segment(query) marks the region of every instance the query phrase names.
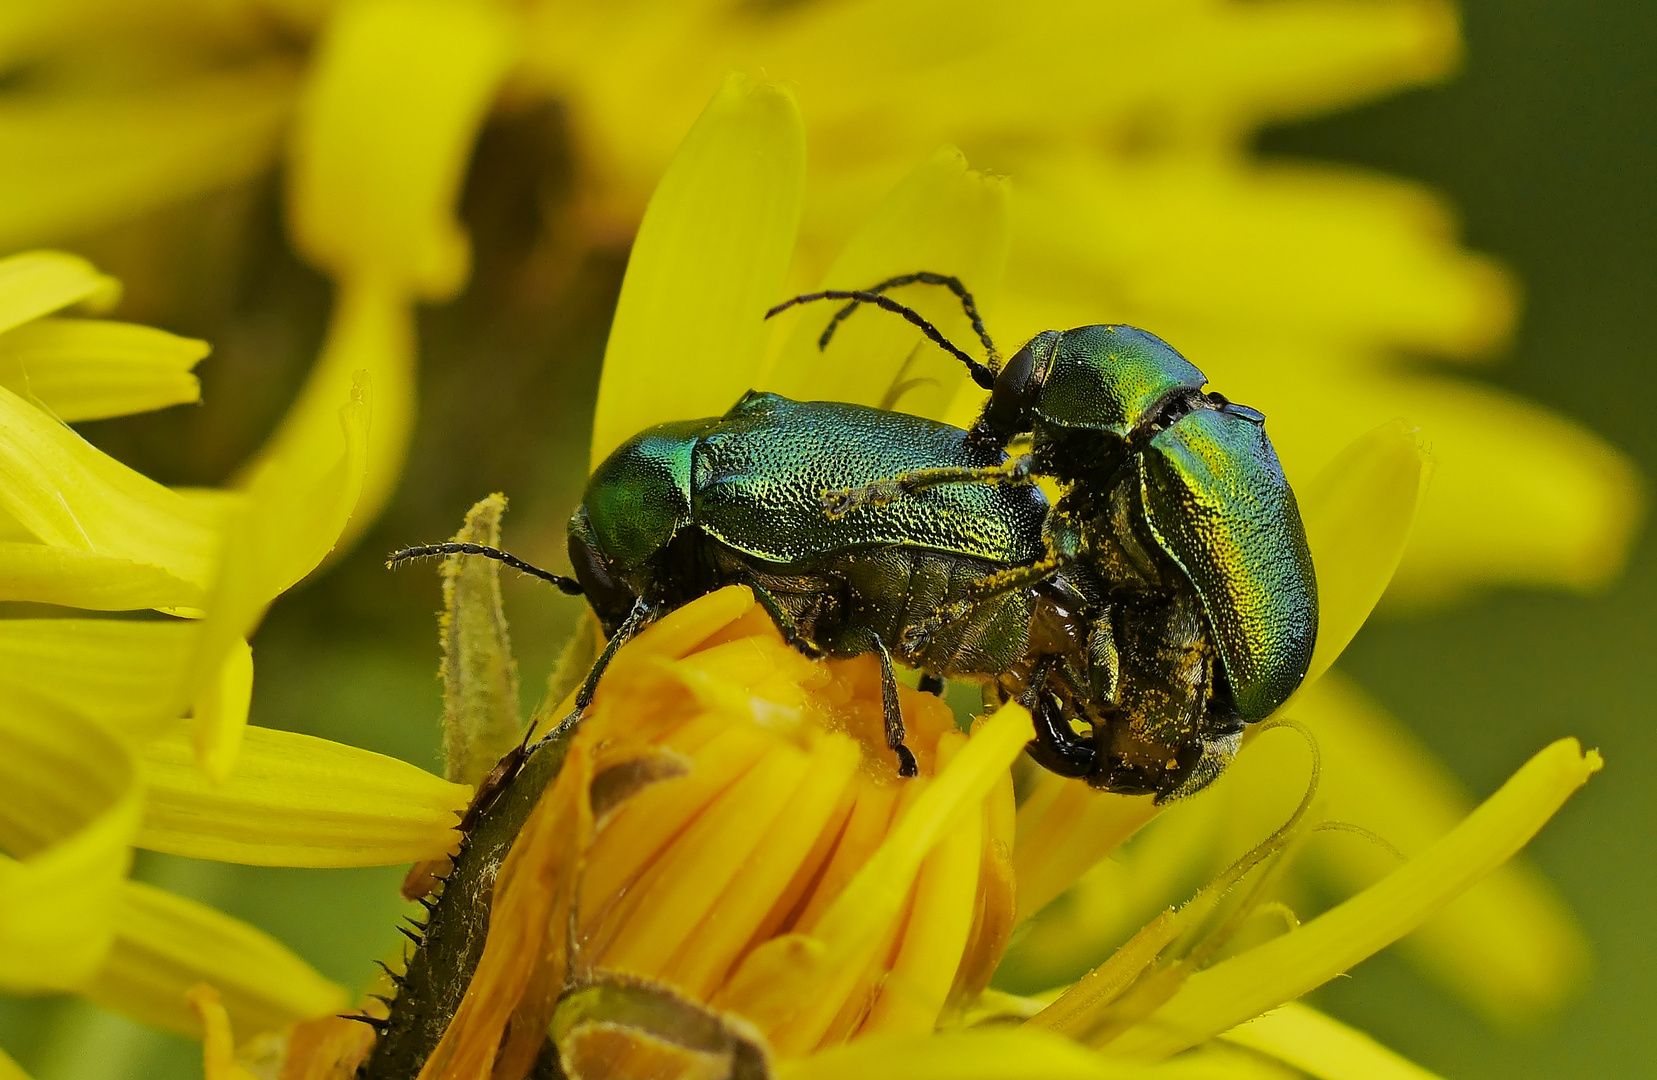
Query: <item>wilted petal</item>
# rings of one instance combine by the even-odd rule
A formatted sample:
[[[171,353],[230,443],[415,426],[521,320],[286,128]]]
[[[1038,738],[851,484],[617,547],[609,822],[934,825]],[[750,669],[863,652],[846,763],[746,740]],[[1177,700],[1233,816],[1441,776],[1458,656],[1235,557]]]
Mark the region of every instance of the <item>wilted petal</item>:
[[[155,565],[39,543],[0,542],[0,600],[33,602],[95,610],[133,610],[149,608],[199,608],[204,602],[205,591],[199,585],[182,580]]]
[[[0,105],[0,158],[9,163],[0,177],[0,250],[69,235],[83,235],[157,207],[243,179],[266,167],[274,156],[280,125],[287,115],[294,85],[290,67],[276,63],[187,79],[147,91],[18,94]]]
[[[981,314],[992,308],[1005,265],[1010,238],[1008,181],[969,169],[962,153],[946,146],[908,175],[864,221],[822,280],[821,289],[863,289],[902,274],[925,271],[958,277],[972,294]],[[819,350],[818,339],[841,303],[821,303],[799,312],[797,325],[763,383],[769,389],[797,399],[847,401],[942,418],[967,372],[961,362],[922,338],[917,330],[894,314],[867,308],[839,327],[828,350]],[[953,342],[980,360],[989,363],[957,297],[935,285],[917,284],[892,291],[892,297],[920,312]]]
[[[221,784],[214,784],[198,767],[189,734],[181,728],[147,745],[142,754],[148,789],[137,846],[191,857],[258,865],[319,866],[387,865],[443,857],[459,839],[454,827],[470,799],[471,787],[449,783],[409,763],[350,746],[302,734],[249,726],[235,768]]]
[[[197,401],[200,397],[199,381],[190,371],[210,350],[208,343],[140,325],[112,321],[51,318],[37,320],[0,335],[0,384],[66,422],[113,417]]]
[[[1568,907],[1546,880],[1522,856],[1503,865],[1451,902],[1399,945],[1407,957],[1492,1018],[1511,1025],[1531,1020],[1554,1009],[1587,975],[1589,945]],[[1337,671],[1308,689],[1289,714],[1309,726],[1321,747],[1324,813],[1333,820],[1366,827],[1409,856],[1426,849],[1465,816],[1473,803],[1454,776],[1415,736]],[[1391,852],[1354,838],[1331,837],[1310,846],[1301,857],[1306,867],[1322,874],[1344,893],[1355,892],[1383,876],[1397,864]],[[1264,742],[1251,753],[1272,753]],[[1303,773],[1304,765],[1296,760],[1290,771]]]
[[[703,112],[658,185],[633,244],[606,351],[595,414],[591,458],[596,463],[639,429],[668,420],[721,414],[756,381],[768,331],[763,312],[781,298],[799,215],[804,179],[805,147],[802,123],[792,96],[779,86],[734,74]]]
[[[69,429],[4,387],[0,387],[0,507],[46,544],[151,564],[193,584],[206,585],[219,544],[216,515],[207,507],[167,489],[105,455]]]
[[[1499,790],[1441,840],[1373,886],[1297,929],[1190,976],[1166,1004],[1107,1045],[1107,1054],[1135,1060],[1161,1060],[1299,996],[1339,974],[1416,928],[1518,851],[1602,764],[1596,751],[1584,753],[1575,739],[1562,739],[1537,754]]]
[[[0,693],[56,702],[141,740],[160,731],[182,714],[175,690],[188,662],[192,646],[200,639],[201,624],[179,620],[71,619],[0,619]]]
[[[274,938],[238,920],[200,904],[138,882],[126,882],[117,905],[116,940],[100,970],[79,989],[83,995],[104,1006],[150,1024],[198,1038],[203,1034],[200,1021],[185,996],[192,986],[204,982],[218,988],[235,1029],[249,1036],[343,1009],[346,1003],[345,990],[325,979]]]
[[[1436,1075],[1395,1053],[1369,1037],[1299,1002],[1291,1002],[1242,1024],[1221,1035],[1223,1040],[1275,1058],[1321,1080],[1437,1080]]]
[[[115,935],[118,895],[130,863],[130,843],[138,824],[141,796],[136,765],[128,745],[76,711],[32,701],[22,694],[6,693],[0,715],[0,788],[7,796],[0,804],[0,845],[9,855],[0,855],[0,986],[14,993],[72,989],[99,967]]]

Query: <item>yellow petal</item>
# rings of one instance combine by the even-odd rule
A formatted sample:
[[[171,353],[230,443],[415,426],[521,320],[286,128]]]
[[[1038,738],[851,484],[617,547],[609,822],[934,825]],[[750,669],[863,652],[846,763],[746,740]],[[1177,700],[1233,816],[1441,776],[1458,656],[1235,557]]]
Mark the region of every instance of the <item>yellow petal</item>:
[[[913,171],[876,209],[842,251],[820,286],[825,289],[862,289],[902,274],[925,271],[958,277],[972,294],[981,313],[992,308],[1004,268],[1010,239],[1008,181],[971,170],[960,151],[946,146]],[[848,401],[941,418],[967,373],[962,363],[922,338],[917,330],[895,315],[867,308],[839,327],[827,351],[819,350],[818,338],[841,303],[823,303],[802,311],[787,344],[764,380],[766,387],[796,399]],[[921,313],[950,340],[983,362],[986,356],[956,297],[941,287],[919,284],[897,289],[889,295]]]
[[[188,582],[206,584],[219,543],[216,516],[212,510],[163,487],[102,453],[70,430],[8,390],[0,386],[0,507],[47,544],[155,565]]]
[[[1430,469],[1414,433],[1398,421],[1383,425],[1359,439],[1297,494],[1316,571],[1319,608],[1318,636],[1304,685],[1312,685],[1351,641],[1387,587],[1403,554]]]
[[[187,990],[198,983],[206,982],[219,989],[234,1028],[247,1037],[345,1008],[345,990],[325,979],[274,938],[242,922],[197,903],[138,882],[126,882],[120,894],[115,943],[102,967],[79,991],[103,1006],[150,1024],[198,1038],[203,1034],[202,1024],[186,999]]]
[[[1487,583],[1515,583],[1589,590],[1604,587],[1620,573],[1646,506],[1645,486],[1630,461],[1589,431],[1531,403],[1484,388],[1435,378],[1391,379],[1366,407],[1408,416],[1430,435],[1435,474],[1416,525],[1416,539],[1400,566],[1387,601],[1405,604],[1441,599]]]
[[[53,318],[38,320],[0,335],[0,384],[66,422],[119,416],[200,400],[199,381],[190,371],[211,350],[207,343],[139,325],[97,320]]]
[[[88,302],[101,306],[110,306],[120,295],[120,284],[114,279],[100,273],[85,258],[54,251],[39,251],[14,255],[0,260],[0,334],[72,304]]]
[[[634,241],[606,351],[595,414],[591,458],[595,464],[639,429],[668,420],[723,414],[755,382],[768,333],[762,314],[781,298],[798,220],[804,179],[805,146],[802,122],[791,94],[777,85],[733,74],[697,120],[656,189]]]
[[[1504,864],[1453,901],[1400,944],[1405,955],[1493,1019],[1515,1027],[1551,1011],[1581,983],[1587,972],[1589,947],[1572,913],[1551,885],[1523,857]],[[1472,805],[1457,779],[1411,732],[1336,671],[1309,689],[1290,714],[1310,727],[1321,747],[1324,812],[1330,819],[1369,828],[1406,854],[1417,853],[1451,830]],[[1344,894],[1362,889],[1395,867],[1397,859],[1387,851],[1354,838],[1333,837],[1308,846],[1301,864],[1325,877]],[[1254,752],[1269,752],[1264,742]]]
[[[174,620],[62,619],[0,619],[0,688],[8,695],[19,694],[59,703],[140,739],[154,734],[176,720],[181,713],[175,691],[200,633],[200,624]]]
[[[203,1028],[203,1070],[207,1080],[256,1080],[255,1076],[240,1065],[235,1058],[234,1034],[228,1014],[217,991],[205,982],[191,987],[186,996],[188,1003],[197,1016]]]
[[[1109,1055],[1132,1059],[1159,1060],[1302,995],[1411,931],[1518,851],[1603,763],[1595,750],[1584,754],[1575,739],[1562,739],[1541,751],[1447,836],[1370,888],[1293,931],[1192,975],[1164,1006],[1108,1045]]]
[[[1096,158],[1055,155],[1018,172],[1020,242],[1013,255],[1013,276],[1026,304],[1051,304],[1057,299],[1090,309],[1085,322],[1122,321],[1143,325],[1181,345],[1169,329],[1187,323],[1224,328],[1223,333],[1240,338],[1283,337],[1348,343],[1381,342],[1454,355],[1485,350],[1505,338],[1517,307],[1516,286],[1501,268],[1454,245],[1454,221],[1440,200],[1415,184],[1332,169],[1245,167],[1222,158],[1210,163],[1152,155],[1145,164],[1122,166]],[[1214,376],[1197,352],[1187,352],[1199,366]]]
[[[798,1059],[778,1061],[775,1065],[778,1080],[841,1080],[846,1077],[886,1080],[1112,1080],[1149,1080],[1154,1074],[1145,1068],[1102,1058],[1061,1037],[1031,1029],[1004,1029],[921,1035],[888,1035],[863,1038]]]
[[[1039,797],[1028,799],[1018,812],[1018,840],[1014,847],[1013,862],[1019,883],[1018,920],[1024,922],[1071,886],[1083,873],[1100,862],[1159,812],[1151,796],[1125,796],[1102,792],[1044,773],[1038,780]]]
[[[8,693],[8,706],[0,711],[0,788],[7,796],[0,804],[0,846],[16,858],[0,854],[0,986],[12,992],[71,989],[91,974],[103,960],[115,933],[118,895],[130,863],[130,842],[139,822],[140,796],[137,768],[128,745],[77,712]]]
[[[199,607],[205,602],[202,587],[183,580],[154,565],[37,543],[0,542],[0,600],[23,601],[99,610],[132,610],[148,608]]]
[[[246,490],[246,499],[227,515],[223,557],[209,599],[207,615],[186,672],[178,685],[177,701],[193,703],[206,685],[219,676],[226,658],[252,631],[273,599],[313,570],[331,551],[359,502],[367,469],[370,410],[367,380],[360,372],[342,406],[337,401],[332,429],[312,431],[302,461],[281,455],[258,465]]]
[[[244,639],[232,644],[216,678],[206,684],[193,705],[193,742],[198,763],[211,782],[222,783],[233,767],[242,742],[250,705],[254,672],[251,648]]]
[[[1438,1080],[1437,1076],[1381,1045],[1372,1038],[1298,1002],[1291,1002],[1240,1025],[1220,1036],[1226,1041],[1281,1060],[1320,1080]]]
[[[443,857],[459,839],[453,828],[470,800],[471,787],[450,783],[400,760],[307,735],[249,726],[235,767],[222,784],[215,784],[199,769],[188,733],[180,728],[148,745],[142,754],[148,790],[137,846],[198,858],[258,865],[335,867],[394,864]]]
[[[453,213],[475,134],[513,55],[513,26],[497,5],[436,0],[365,0],[340,7],[317,47],[297,117],[288,172],[289,220],[295,245],[308,258],[343,279],[378,279],[398,294],[440,298],[452,295],[464,282],[469,266],[468,243]]]
[[[155,90],[11,95],[0,113],[0,155],[9,165],[0,176],[0,251],[57,237],[91,233],[144,212],[253,175],[270,164],[294,88],[291,70],[286,64],[262,64],[220,74],[182,79]]]
[[[0,1050],[0,1080],[32,1080],[16,1062],[2,1050]]]

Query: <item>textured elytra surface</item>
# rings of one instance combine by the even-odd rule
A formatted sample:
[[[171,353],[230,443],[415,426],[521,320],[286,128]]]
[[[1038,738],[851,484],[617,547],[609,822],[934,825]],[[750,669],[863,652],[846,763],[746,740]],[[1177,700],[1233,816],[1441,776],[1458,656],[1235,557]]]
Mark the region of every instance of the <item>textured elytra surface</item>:
[[[697,526],[734,549],[770,562],[789,564],[881,544],[915,548],[1003,563],[1029,562],[1041,556],[1041,527],[1047,508],[1045,497],[1032,485],[945,484],[905,495],[885,505],[861,507],[834,519],[822,508],[825,491],[873,484],[921,469],[988,467],[1006,460],[1001,451],[968,443],[964,430],[915,416],[842,403],[796,401],[760,392],[746,397],[703,438],[696,455],[694,515]]]
[[[1160,545],[1189,577],[1204,605],[1242,716],[1249,721],[1264,719],[1297,688],[1307,669],[1317,631],[1317,589],[1311,558],[1298,508],[1262,425],[1214,410],[1196,410],[1156,436],[1141,459],[1145,516]]]

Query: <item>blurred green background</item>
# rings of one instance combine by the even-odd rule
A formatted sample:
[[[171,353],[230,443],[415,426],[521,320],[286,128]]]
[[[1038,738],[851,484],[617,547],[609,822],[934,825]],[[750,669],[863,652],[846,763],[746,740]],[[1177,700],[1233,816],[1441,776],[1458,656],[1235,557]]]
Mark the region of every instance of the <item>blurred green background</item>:
[[[626,252],[601,250],[574,265],[558,247],[557,205],[569,172],[558,110],[547,105],[492,122],[477,151],[465,203],[480,271],[460,301],[422,315],[422,419],[399,499],[369,536],[324,582],[280,601],[259,634],[254,722],[325,735],[436,767],[436,577],[428,570],[382,571],[383,551],[450,534],[470,501],[495,489],[513,496],[507,539],[520,556],[560,566],[563,518],[579,496],[597,368]],[[1547,740],[1573,733],[1604,751],[1609,766],[1530,849],[1580,914],[1599,953],[1595,980],[1546,1030],[1500,1034],[1389,955],[1323,990],[1320,1004],[1442,1075],[1458,1079],[1647,1076],[1657,1055],[1657,931],[1649,922],[1657,885],[1657,733],[1650,723],[1657,691],[1657,547],[1647,529],[1622,583],[1596,598],[1516,592],[1478,597],[1453,610],[1370,625],[1342,662],[1483,795]],[[1263,153],[1360,163],[1439,186],[1464,215],[1468,245],[1509,261],[1527,286],[1525,315],[1510,358],[1477,374],[1590,425],[1657,477],[1657,431],[1648,419],[1645,376],[1657,337],[1641,301],[1657,282],[1657,237],[1648,200],[1657,188],[1657,8],[1634,3],[1469,0],[1465,6],[1468,64],[1460,79],[1336,117],[1264,133]],[[125,317],[168,311],[167,328],[213,340],[216,354],[201,370],[211,408],[84,426],[97,443],[169,483],[214,483],[256,447],[317,349],[329,290],[284,247],[275,182],[262,181],[173,210],[174,221],[122,229],[85,250],[116,273],[131,259],[167,263],[178,256],[151,237],[185,228],[193,253],[170,268],[176,296],[129,295]],[[372,957],[396,951],[399,870],[323,871],[250,869],[145,855],[140,874],[218,905],[275,933],[333,978],[360,988]],[[48,999],[0,1004],[0,1042],[41,1080],[199,1076],[199,1047],[76,1003]],[[514,579],[507,594],[529,707],[580,604]]]

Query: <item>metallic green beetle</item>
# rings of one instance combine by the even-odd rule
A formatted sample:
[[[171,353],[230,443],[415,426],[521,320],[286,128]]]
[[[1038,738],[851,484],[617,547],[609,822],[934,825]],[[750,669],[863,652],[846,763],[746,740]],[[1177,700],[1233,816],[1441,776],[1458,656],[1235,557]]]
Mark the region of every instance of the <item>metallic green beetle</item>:
[[[824,505],[840,514],[941,485],[1014,484],[1049,475],[1066,490],[1048,522],[1046,556],[1000,582],[1016,586],[1060,571],[1090,601],[1081,618],[1092,634],[1114,625],[1117,670],[1130,680],[1108,686],[1061,679],[1065,715],[1090,717],[1091,733],[1081,737],[1067,723],[1048,728],[1033,751],[1047,767],[1117,791],[1140,787],[1165,795],[1193,791],[1225,765],[1243,723],[1261,721],[1293,694],[1306,673],[1317,631],[1317,584],[1298,508],[1258,412],[1202,390],[1207,377],[1163,340],[1133,326],[1099,325],[1039,333],[998,368],[980,363],[946,340],[919,316],[883,294],[891,287],[916,283],[943,285],[957,293],[993,365],[998,355],[962,283],[944,275],[912,273],[863,290],[809,294],[773,308],[821,298],[849,301],[824,332],[824,345],[838,323],[864,302],[902,315],[962,362],[990,398],[969,438],[1000,450],[1027,436],[1029,452],[988,469],[925,469],[830,493]],[[1130,678],[1147,671],[1152,684],[1134,691]]]
[[[790,641],[809,654],[848,656],[873,651],[882,665],[887,735],[904,775],[914,775],[914,759],[903,744],[892,660],[937,676],[986,681],[1013,667],[1025,650],[1037,595],[1054,586],[1040,581],[975,599],[966,593],[982,577],[1040,558],[1047,500],[1034,488],[945,485],[833,517],[822,509],[822,491],[923,468],[988,469],[1005,461],[1004,451],[970,440],[965,430],[928,420],[845,403],[793,401],[774,394],[750,392],[722,417],[658,425],[629,439],[596,469],[569,526],[569,553],[577,581],[612,640],[587,682],[591,688],[614,649],[656,615],[729,583],[748,584]],[[962,615],[924,636],[907,631],[952,604]]]

